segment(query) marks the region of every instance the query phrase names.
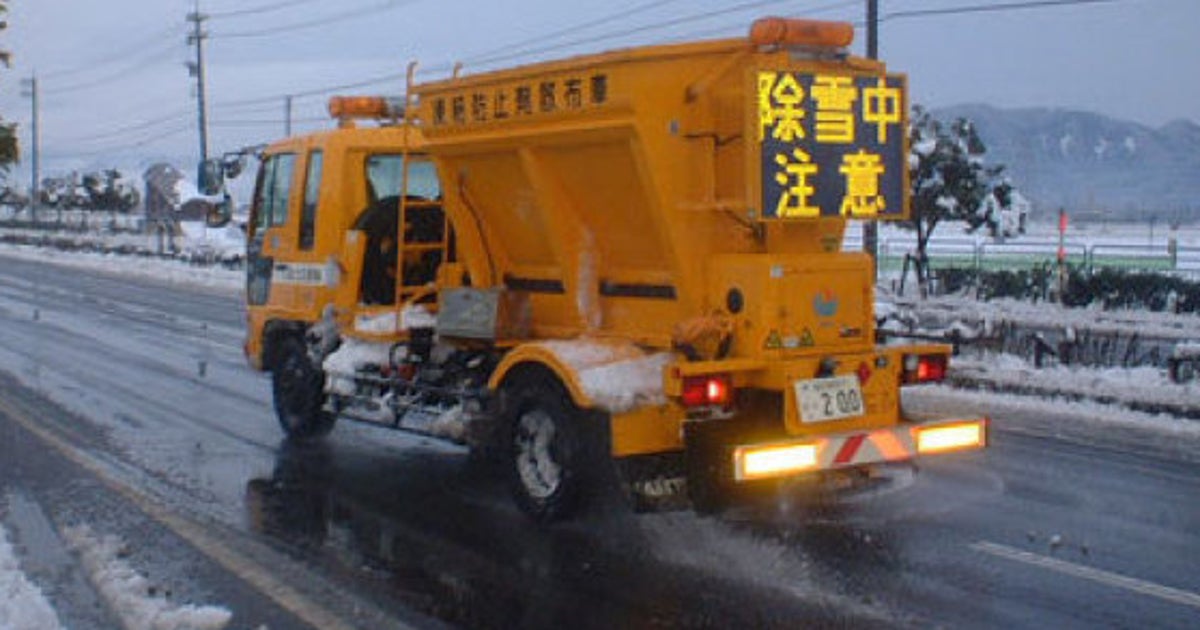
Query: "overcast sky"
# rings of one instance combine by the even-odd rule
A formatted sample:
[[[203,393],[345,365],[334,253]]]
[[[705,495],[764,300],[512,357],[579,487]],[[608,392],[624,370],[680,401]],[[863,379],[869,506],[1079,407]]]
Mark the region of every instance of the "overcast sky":
[[[324,113],[327,88],[381,78],[386,80],[343,92],[400,94],[407,61],[420,60],[422,80],[443,77],[454,60],[464,60],[468,71],[635,44],[741,35],[755,17],[771,14],[863,21],[866,0],[656,0],[341,0],[200,0],[200,12],[210,15],[206,46],[212,153],[282,136],[285,94],[296,94],[293,112],[296,131],[328,126]],[[1089,110],[1154,126],[1182,117],[1200,122],[1200,0],[1119,0],[1023,10],[908,16],[897,13],[941,8],[1030,3],[1026,0],[881,0],[880,54],[893,70],[908,72],[913,100],[933,107],[976,102],[1006,107],[1045,106]],[[165,157],[184,167],[198,154],[193,82],[184,63],[195,55],[186,41],[191,0],[10,0],[9,29],[0,35],[0,47],[13,51],[13,68],[0,72],[0,116],[21,123],[23,146],[28,157],[30,100],[21,95],[21,78],[39,76],[43,173],[111,165],[135,168]],[[865,32],[859,28],[854,51],[864,53]]]

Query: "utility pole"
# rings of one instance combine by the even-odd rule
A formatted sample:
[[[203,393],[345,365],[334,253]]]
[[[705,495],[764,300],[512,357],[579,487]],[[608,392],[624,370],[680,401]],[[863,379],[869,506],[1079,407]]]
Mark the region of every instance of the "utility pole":
[[[292,134],[292,122],[293,100],[293,96],[287,95],[285,98],[285,132],[284,137],[290,137]]]
[[[40,172],[39,153],[40,145],[39,122],[39,94],[36,74],[30,78],[22,80],[22,95],[31,98],[32,109],[31,124],[31,176],[30,199],[30,218],[32,222],[37,223],[37,209],[40,199]]]
[[[866,9],[867,15],[866,23],[867,33],[867,58],[872,59],[878,59],[878,0],[868,0]],[[878,222],[874,218],[865,222],[863,226],[863,250],[872,256],[873,278],[878,278],[879,265],[878,260]]]
[[[200,12],[199,0],[195,0],[195,10],[186,17],[192,24],[193,28],[187,39],[187,44],[195,46],[195,62],[188,64],[191,75],[196,78],[196,92],[197,96],[200,162],[208,160],[208,135],[205,70],[203,51],[203,42],[209,36],[203,29],[203,24],[209,17]]]

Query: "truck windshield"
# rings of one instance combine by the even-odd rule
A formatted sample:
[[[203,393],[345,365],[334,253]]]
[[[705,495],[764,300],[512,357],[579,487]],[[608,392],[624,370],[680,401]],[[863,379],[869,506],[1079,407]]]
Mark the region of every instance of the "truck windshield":
[[[380,199],[400,195],[403,182],[404,155],[374,155],[367,160],[367,175],[371,188],[373,199]],[[409,176],[407,195],[411,198],[415,197],[430,200],[440,199],[441,193],[435,165],[422,156],[409,156]]]

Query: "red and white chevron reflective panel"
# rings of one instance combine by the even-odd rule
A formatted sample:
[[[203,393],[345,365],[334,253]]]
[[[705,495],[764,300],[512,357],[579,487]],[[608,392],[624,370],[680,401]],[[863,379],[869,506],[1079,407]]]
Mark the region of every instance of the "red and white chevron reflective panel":
[[[824,440],[819,451],[819,466],[823,469],[905,460],[915,457],[917,453],[915,441],[911,431],[906,427],[832,436]]]

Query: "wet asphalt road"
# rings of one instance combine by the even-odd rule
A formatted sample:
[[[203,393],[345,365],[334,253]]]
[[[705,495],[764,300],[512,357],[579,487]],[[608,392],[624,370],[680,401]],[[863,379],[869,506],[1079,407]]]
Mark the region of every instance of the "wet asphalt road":
[[[835,501],[794,492],[770,504],[721,516],[592,514],[577,522],[541,529],[529,523],[512,506],[501,484],[469,464],[460,448],[345,422],[320,446],[298,447],[284,442],[271,414],[268,381],[245,367],[240,351],[243,318],[239,296],[165,287],[4,259],[0,271],[0,371],[0,400],[16,399],[81,452],[109,461],[123,483],[151,488],[155,502],[220,530],[222,540],[235,540],[248,565],[267,564],[275,552],[295,562],[280,578],[299,585],[308,599],[337,613],[356,606],[326,593],[340,591],[399,625],[448,624],[473,627],[795,627],[799,626],[1026,627],[1196,627],[1200,613],[1200,454],[1181,438],[1165,442],[1125,434],[1082,439],[1017,412],[995,412],[994,446],[989,451],[926,463],[917,474],[901,469],[884,489]],[[224,602],[232,608],[263,608],[275,627],[304,626],[283,604],[245,588],[237,570],[215,567],[193,577],[193,589],[220,603],[221,593],[243,593]],[[73,514],[89,514],[88,494],[78,492],[50,503]],[[19,486],[22,474],[5,469],[0,483]],[[369,623],[346,612],[350,625]],[[1065,409],[1061,423],[1079,422]]]

